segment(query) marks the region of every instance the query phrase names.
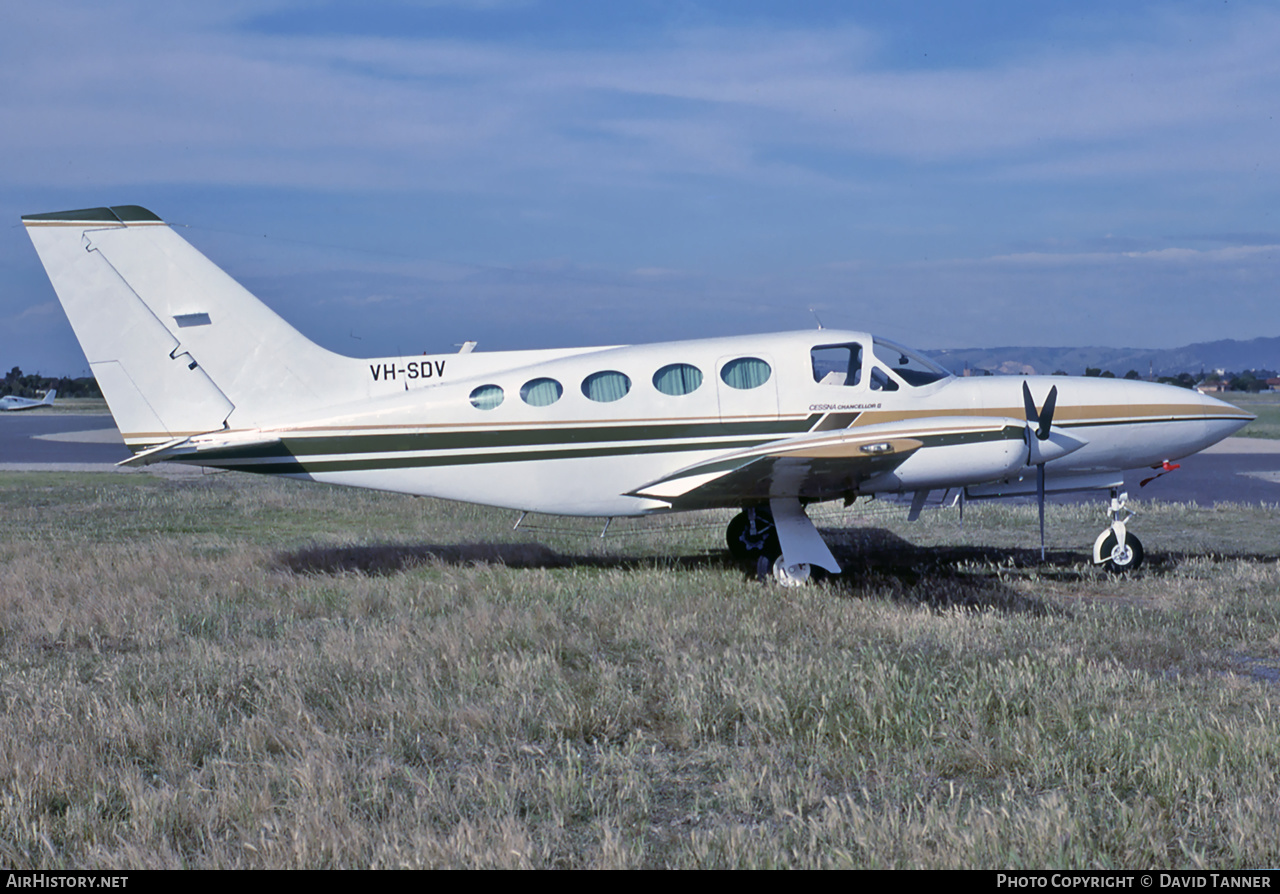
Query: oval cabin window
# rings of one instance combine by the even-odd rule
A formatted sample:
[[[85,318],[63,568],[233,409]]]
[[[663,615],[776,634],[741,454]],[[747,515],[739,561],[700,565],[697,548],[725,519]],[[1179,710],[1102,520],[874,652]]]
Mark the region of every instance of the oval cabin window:
[[[728,362],[721,369],[721,379],[730,387],[741,390],[748,390],[762,386],[768,381],[771,375],[771,366],[762,359],[751,357],[743,357]]]
[[[563,387],[556,379],[542,377],[531,380],[523,385],[520,391],[521,400],[532,406],[549,406],[559,400],[563,392]]]
[[[477,387],[470,394],[470,401],[478,410],[490,410],[499,406],[504,401],[504,391],[500,386],[490,384]]]
[[[654,386],[659,392],[672,396],[678,396],[691,393],[699,388],[703,379],[703,374],[697,367],[683,363],[666,365],[655,373],[653,379]]]
[[[601,371],[588,376],[582,383],[582,393],[591,400],[598,402],[612,402],[620,399],[628,393],[631,387],[631,381],[627,375],[617,371]]]

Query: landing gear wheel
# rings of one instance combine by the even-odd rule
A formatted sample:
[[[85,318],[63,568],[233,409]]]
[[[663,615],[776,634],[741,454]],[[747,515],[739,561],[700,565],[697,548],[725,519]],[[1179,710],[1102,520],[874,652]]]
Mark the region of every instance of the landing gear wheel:
[[[809,582],[812,573],[810,563],[788,563],[785,556],[779,556],[773,563],[772,572],[774,580],[778,585],[789,588],[802,586]]]
[[[1114,574],[1124,573],[1134,571],[1141,565],[1144,555],[1143,548],[1139,540],[1132,533],[1126,533],[1124,544],[1120,545],[1114,531],[1109,533],[1103,541],[1101,548],[1101,554],[1104,559],[1103,563],[1107,570]]]
[[[726,542],[729,550],[734,559],[744,562],[756,562],[760,557],[775,558],[780,554],[781,550],[772,518],[767,510],[751,508],[740,513],[731,520],[726,531]]]

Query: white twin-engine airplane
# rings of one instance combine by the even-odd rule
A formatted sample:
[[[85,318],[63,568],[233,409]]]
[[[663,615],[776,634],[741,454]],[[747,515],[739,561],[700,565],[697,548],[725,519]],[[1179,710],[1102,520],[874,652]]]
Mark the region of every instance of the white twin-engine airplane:
[[[176,462],[422,495],[551,514],[609,517],[726,507],[743,509],[728,526],[729,550],[787,585],[805,580],[813,564],[838,574],[838,564],[804,511],[809,503],[881,494],[911,494],[914,518],[931,492],[957,488],[965,498],[1039,495],[1042,545],[1045,493],[1111,489],[1113,522],[1098,537],[1093,559],[1118,571],[1138,566],[1142,547],[1125,526],[1122,472],[1188,456],[1230,435],[1254,418],[1237,408],[1189,390],[1137,381],[1068,377],[957,378],[908,349],[857,331],[819,330],[642,345],[505,352],[473,352],[360,360],[337,355],[309,341],[144,208],[119,206],[25,216],[24,222],[133,457],[126,464]]]

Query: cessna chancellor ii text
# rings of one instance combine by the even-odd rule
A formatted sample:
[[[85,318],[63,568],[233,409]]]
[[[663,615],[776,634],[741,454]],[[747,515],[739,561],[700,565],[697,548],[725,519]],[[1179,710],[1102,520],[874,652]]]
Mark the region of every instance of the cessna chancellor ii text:
[[[1122,473],[1190,455],[1230,435],[1253,418],[1235,407],[1185,389],[1137,381],[1058,377],[956,378],[911,351],[862,332],[819,330],[642,345],[506,352],[358,359],[333,354],[305,338],[144,208],[121,206],[25,216],[26,227],[133,457],[125,463],[179,462],[452,499],[544,513],[610,517],[723,507],[743,509],[728,527],[731,552],[769,567],[782,584],[802,581],[813,564],[837,573],[840,567],[804,512],[808,503],[879,494],[910,494],[916,515],[932,490],[960,489],[967,498],[1038,495],[1047,493],[1091,489],[1112,490],[1112,524],[1097,538],[1094,560],[1118,569],[1137,566],[1142,549],[1123,522]]]

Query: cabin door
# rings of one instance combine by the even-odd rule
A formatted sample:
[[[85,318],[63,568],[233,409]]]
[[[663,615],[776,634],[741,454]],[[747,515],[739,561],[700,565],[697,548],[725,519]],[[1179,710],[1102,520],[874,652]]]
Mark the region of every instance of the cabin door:
[[[763,354],[748,355],[731,355],[720,358],[716,364],[716,383],[721,423],[775,420],[779,417],[779,404],[776,366],[770,356]]]

